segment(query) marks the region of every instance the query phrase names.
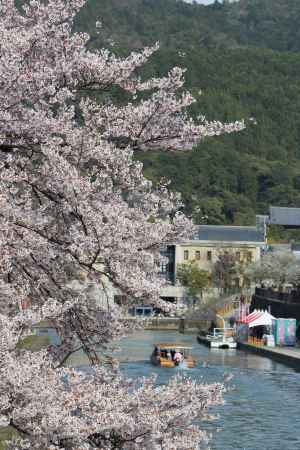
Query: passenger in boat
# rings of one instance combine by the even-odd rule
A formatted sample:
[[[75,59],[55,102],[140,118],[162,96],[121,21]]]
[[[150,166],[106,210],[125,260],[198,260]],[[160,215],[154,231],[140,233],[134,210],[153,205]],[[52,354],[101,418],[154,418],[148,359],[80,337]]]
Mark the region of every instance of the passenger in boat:
[[[159,358],[160,354],[160,350],[156,347],[155,346],[154,352],[154,356],[157,360]]]
[[[171,356],[169,351],[168,350],[164,350],[161,354],[161,356],[165,359],[169,359],[167,360],[171,359]]]
[[[180,362],[184,361],[183,360],[183,354],[181,352],[177,352],[177,350],[174,356],[174,361],[177,366]]]

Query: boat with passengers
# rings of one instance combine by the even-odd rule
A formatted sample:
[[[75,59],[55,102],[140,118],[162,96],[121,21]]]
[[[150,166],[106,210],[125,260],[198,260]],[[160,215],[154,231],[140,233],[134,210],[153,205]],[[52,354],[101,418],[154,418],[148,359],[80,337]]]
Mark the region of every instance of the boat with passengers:
[[[184,344],[185,343],[158,343],[154,345],[154,349],[151,355],[150,359],[152,364],[158,366],[169,368],[180,366],[191,368],[195,367],[195,360],[191,354],[192,347]]]

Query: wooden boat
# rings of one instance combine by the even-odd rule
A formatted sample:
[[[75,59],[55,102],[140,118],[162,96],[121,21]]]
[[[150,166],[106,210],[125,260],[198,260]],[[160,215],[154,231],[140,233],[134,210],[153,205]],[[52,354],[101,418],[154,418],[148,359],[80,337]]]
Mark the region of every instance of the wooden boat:
[[[192,347],[188,346],[183,343],[158,343],[154,345],[154,349],[151,355],[150,359],[152,364],[158,366],[169,368],[172,368],[176,366],[191,368],[195,367],[195,360],[191,354]],[[175,358],[177,353],[181,354],[181,360]]]

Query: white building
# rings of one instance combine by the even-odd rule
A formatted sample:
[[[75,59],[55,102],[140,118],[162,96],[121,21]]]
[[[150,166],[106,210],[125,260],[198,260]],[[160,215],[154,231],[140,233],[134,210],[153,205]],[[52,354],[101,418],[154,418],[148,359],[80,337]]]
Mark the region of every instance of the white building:
[[[179,264],[185,263],[193,261],[202,269],[212,273],[216,261],[221,253],[229,252],[234,254],[237,261],[247,264],[259,260],[262,252],[266,247],[266,239],[265,226],[259,220],[256,227],[236,226],[202,225],[198,226],[194,238],[178,245],[169,246],[164,255],[169,258],[169,264],[164,266],[161,274],[168,280],[168,284],[162,290],[161,297],[169,301],[181,302],[186,295],[185,289],[179,283],[176,278],[176,269]],[[239,283],[239,278],[236,282]]]

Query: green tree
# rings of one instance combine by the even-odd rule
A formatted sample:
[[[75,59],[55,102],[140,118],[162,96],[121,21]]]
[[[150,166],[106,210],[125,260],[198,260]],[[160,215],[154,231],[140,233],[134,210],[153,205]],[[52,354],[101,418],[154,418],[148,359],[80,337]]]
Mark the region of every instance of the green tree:
[[[179,264],[177,270],[177,277],[180,282],[183,286],[187,288],[188,297],[194,300],[198,298],[199,300],[202,298],[203,292],[210,284],[210,276],[209,272],[201,269],[199,267],[195,261],[191,261],[191,262]]]
[[[208,7],[169,0],[89,0],[76,19],[76,28],[91,33],[90,46],[98,49],[106,47],[107,41],[114,42],[114,52],[124,55],[130,50],[153,44],[154,38],[160,42],[160,49],[152,58],[146,68],[138,71],[137,76],[144,77],[162,75],[175,65],[187,67],[187,86],[198,101],[190,107],[191,114],[196,116],[205,112],[208,120],[217,119],[223,121],[252,118],[244,132],[218,138],[205,140],[190,153],[175,152],[171,154],[159,152],[140,153],[137,157],[143,162],[145,175],[155,182],[164,177],[171,181],[170,188],[181,193],[184,205],[184,212],[193,217],[198,224],[204,221],[210,224],[233,223],[237,225],[254,225],[255,213],[266,214],[270,205],[295,206],[300,205],[300,78],[300,4],[299,0],[242,0],[225,5],[217,2]],[[108,94],[95,93],[102,102],[122,101],[121,90],[110,90]],[[95,17],[100,17],[103,26],[100,34],[95,27]]]
[[[213,272],[213,277],[215,285],[221,290],[224,294],[231,293],[234,287],[240,287],[235,283],[239,282],[240,272],[241,274],[241,268],[238,256],[231,251],[225,251],[219,253],[218,258],[214,265]]]
[[[222,200],[218,198],[204,197],[197,202],[197,206],[194,207],[193,214],[193,218],[194,222],[198,224],[205,223],[213,224],[217,225],[226,223],[226,218],[224,212],[224,205]]]

